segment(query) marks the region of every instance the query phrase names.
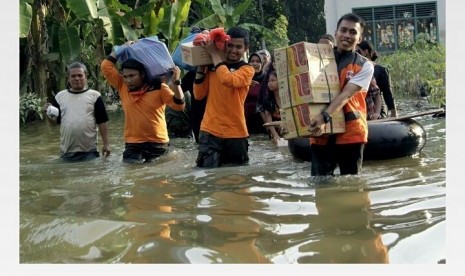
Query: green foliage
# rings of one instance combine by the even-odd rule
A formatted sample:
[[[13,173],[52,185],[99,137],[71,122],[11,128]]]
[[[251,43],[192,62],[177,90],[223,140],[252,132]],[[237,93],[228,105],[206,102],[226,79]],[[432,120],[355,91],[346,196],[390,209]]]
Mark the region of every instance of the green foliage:
[[[189,17],[192,26],[196,26],[207,29],[218,27],[222,27],[228,29],[235,26],[239,26],[250,31],[250,51],[252,52],[263,48],[267,49],[269,43],[275,47],[282,45],[288,45],[287,33],[287,20],[283,21],[281,17],[281,8],[278,2],[272,1],[230,0],[232,1],[210,0],[199,0],[192,1],[191,10]],[[284,27],[284,29],[275,29]]]
[[[19,111],[20,113],[20,119],[22,123],[25,123],[29,121],[34,120],[38,117],[43,120],[43,113],[42,108],[43,106],[42,101],[36,93],[28,92],[21,96],[20,99]]]
[[[27,37],[27,36],[29,32],[30,26],[32,19],[32,6],[25,0],[21,0],[19,4],[20,16],[20,38],[22,38]]]
[[[250,52],[254,52],[260,49],[268,49],[271,53],[273,49],[289,45],[289,40],[287,35],[288,31],[288,20],[283,13],[282,5],[277,1],[268,1],[262,0],[260,1],[254,1],[250,7],[244,13],[241,18],[241,25],[246,27],[250,30]],[[261,28],[249,27],[248,26],[252,24],[256,26],[261,26]]]
[[[289,23],[288,24],[287,18],[283,15],[281,14],[276,21],[273,30],[276,35],[282,40],[278,41],[270,41],[270,47],[273,49],[287,46],[289,44],[289,40],[287,36],[287,31]]]
[[[222,27],[226,29],[233,27],[238,25],[242,14],[251,6],[252,2],[251,0],[247,0],[237,1],[237,3],[229,3],[229,1],[213,0],[209,0],[208,2],[210,5],[210,9],[200,8],[196,7],[195,9],[199,11],[198,18],[196,18],[197,22],[192,25],[208,29],[218,27]],[[197,5],[204,5],[198,1]],[[223,4],[222,2],[227,2]],[[195,6],[195,3],[192,5]]]
[[[446,55],[445,46],[428,41],[427,36],[418,35],[416,42],[403,48],[392,54],[380,57],[377,61],[388,68],[390,73],[393,90],[397,95],[410,97],[420,95],[421,90],[426,90],[430,101],[433,105],[444,106],[446,97],[445,82],[446,75],[445,72],[446,64],[445,53]]]
[[[287,18],[289,22],[288,33],[287,35],[290,41],[290,44],[296,43],[301,41],[316,42],[322,34],[326,33],[326,24],[324,10],[324,0],[301,1],[289,0],[282,1],[278,1],[283,5],[284,14]]]

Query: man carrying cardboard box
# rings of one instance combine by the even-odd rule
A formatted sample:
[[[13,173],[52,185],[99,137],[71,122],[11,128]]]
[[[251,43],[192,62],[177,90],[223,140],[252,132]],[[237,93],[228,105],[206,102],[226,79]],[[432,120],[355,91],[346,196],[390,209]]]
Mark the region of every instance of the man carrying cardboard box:
[[[364,19],[355,14],[349,13],[342,16],[338,21],[335,35],[336,45],[334,49],[339,76],[341,91],[321,113],[310,119],[310,131],[314,137],[310,138],[312,156],[311,171],[311,176],[328,175],[334,175],[334,170],[338,164],[341,175],[361,173],[364,146],[368,140],[368,130],[366,114],[366,105],[365,98],[374,70],[372,63],[355,52],[357,44],[362,40],[362,34],[365,27]],[[331,122],[331,114],[339,111],[343,110],[345,118],[345,132],[331,135],[321,135],[326,123]]]
[[[248,133],[244,111],[244,104],[254,73],[254,68],[243,60],[244,53],[249,47],[249,34],[247,30],[237,27],[229,28],[227,33],[231,38],[223,51],[217,49],[213,41],[208,41],[204,47],[211,57],[213,62],[213,66],[198,66],[194,83],[194,98],[200,100],[207,96],[205,112],[201,124],[199,136],[199,152],[196,162],[198,167],[205,167],[210,168],[219,167],[225,164],[241,165],[248,162]],[[225,60],[221,59],[224,52]]]

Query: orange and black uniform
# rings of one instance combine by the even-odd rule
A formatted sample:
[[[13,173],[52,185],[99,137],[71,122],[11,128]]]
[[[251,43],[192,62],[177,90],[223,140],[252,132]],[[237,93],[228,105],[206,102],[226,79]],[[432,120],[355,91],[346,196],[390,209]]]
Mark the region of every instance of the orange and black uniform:
[[[348,174],[356,174],[360,172],[362,163],[363,151],[364,146],[367,142],[368,134],[366,99],[368,85],[372,78],[373,66],[367,59],[354,52],[344,52],[340,53],[335,49],[335,56],[338,69],[341,91],[348,82],[358,74],[363,75],[362,80],[357,79],[357,84],[363,83],[362,88],[357,93],[353,95],[343,107],[343,111],[345,116],[345,132],[340,134],[326,135],[319,137],[310,138],[312,149],[312,175],[332,175],[337,164],[339,166],[341,175]]]
[[[200,79],[196,79],[194,83],[194,99],[200,100],[207,96],[207,101],[204,115],[200,126],[199,143],[199,154],[197,158],[197,166],[202,167],[218,167],[226,163],[241,164],[248,162],[248,141],[247,139],[249,135],[244,114],[244,105],[254,73],[254,68],[242,60],[240,62],[232,64],[227,64],[223,62],[209,68],[204,77]]]
[[[165,116],[165,108],[166,104],[175,110],[182,111],[185,105],[184,100],[179,100],[174,97],[174,92],[164,83],[158,82],[149,87],[148,85],[143,86],[139,91],[133,91],[129,92],[121,74],[118,71],[115,66],[116,59],[110,56],[101,63],[101,69],[104,76],[108,83],[117,90],[120,97],[125,116],[124,134],[125,148],[123,155],[123,160],[128,159],[137,159],[140,161],[149,161],[167,152],[169,140]]]

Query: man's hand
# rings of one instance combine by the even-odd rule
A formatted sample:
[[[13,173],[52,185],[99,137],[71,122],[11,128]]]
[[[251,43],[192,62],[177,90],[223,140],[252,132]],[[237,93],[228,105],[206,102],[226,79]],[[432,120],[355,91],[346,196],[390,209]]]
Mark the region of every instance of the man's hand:
[[[181,75],[181,69],[177,66],[176,66],[170,70],[173,72],[173,80],[179,80]]]
[[[323,133],[325,124],[324,121],[323,116],[320,114],[318,114],[318,115],[312,118],[309,125],[310,136],[321,136]]]
[[[45,103],[43,107],[43,111],[45,111],[46,112],[48,108],[48,107],[52,104],[48,102],[46,103]]]
[[[214,54],[218,54],[219,52],[215,45],[214,41],[210,40],[208,40],[204,46],[203,46],[207,52],[211,55]]]
[[[102,155],[104,158],[108,157],[111,153],[109,145],[103,145],[102,150]]]

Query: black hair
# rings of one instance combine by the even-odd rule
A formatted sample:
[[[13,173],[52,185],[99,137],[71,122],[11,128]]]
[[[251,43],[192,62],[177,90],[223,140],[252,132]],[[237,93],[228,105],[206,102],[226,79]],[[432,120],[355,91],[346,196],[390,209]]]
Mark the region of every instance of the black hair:
[[[277,72],[274,70],[273,70],[268,73],[269,77],[271,75],[274,75],[277,79]]]
[[[247,48],[248,47],[250,39],[249,36],[249,31],[243,28],[239,27],[232,27],[227,31],[227,35],[228,35],[232,38],[243,38],[244,40],[244,44]]]
[[[121,70],[126,69],[131,69],[139,71],[140,74],[145,76],[146,75],[146,71],[144,65],[138,61],[130,58],[124,61],[121,66]]]
[[[356,14],[352,13],[346,13],[348,14],[344,14],[338,21],[336,30],[339,29],[340,23],[344,20],[350,21],[356,23],[360,23],[361,29],[362,34],[366,26],[366,24],[363,18]]]
[[[359,48],[363,50],[368,50],[368,52],[372,61],[374,61],[378,58],[378,54],[375,50],[373,46],[369,41],[365,40],[362,40],[358,45]]]
[[[334,37],[330,34],[322,34],[324,35],[320,36],[320,39],[327,39],[333,43],[334,44],[335,42]]]

